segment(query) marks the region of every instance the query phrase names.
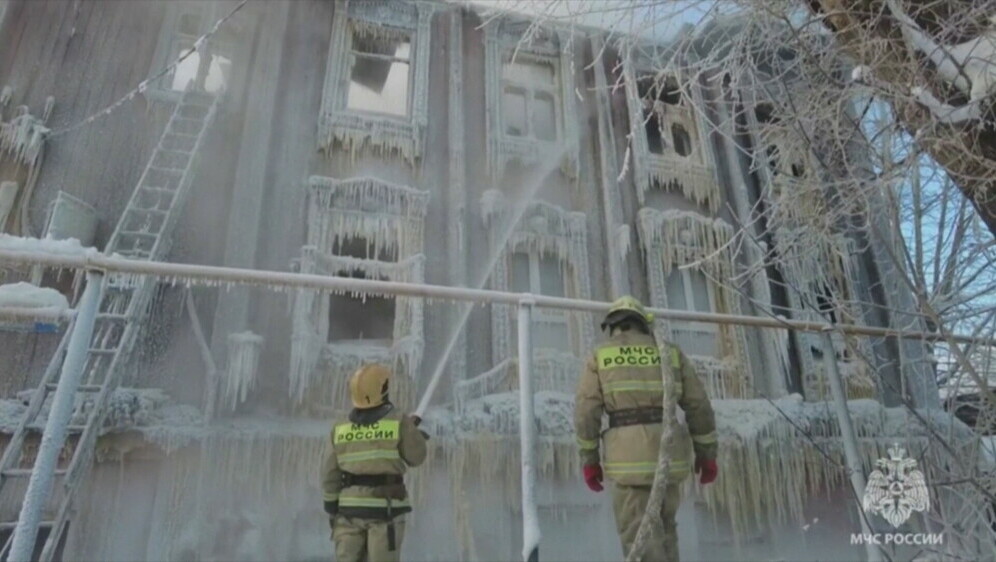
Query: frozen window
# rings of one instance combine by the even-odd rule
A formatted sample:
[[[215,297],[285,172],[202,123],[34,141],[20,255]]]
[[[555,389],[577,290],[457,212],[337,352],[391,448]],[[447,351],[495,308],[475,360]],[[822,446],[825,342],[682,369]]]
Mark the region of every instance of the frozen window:
[[[505,125],[505,134],[512,136],[524,136],[527,134],[526,95],[522,89],[508,87],[503,94],[503,113]]]
[[[396,306],[396,299],[374,296],[355,296],[347,295],[330,295],[329,307],[328,330],[329,342],[338,342],[359,340],[387,345],[393,340]],[[373,248],[364,238],[354,237],[339,244],[336,255],[362,259],[371,259]],[[368,279],[372,278],[361,268],[346,268],[335,272],[335,276]],[[392,257],[381,251],[380,257]],[[382,276],[379,280],[388,280]]]
[[[666,278],[666,289],[669,308],[708,313],[714,312],[711,282],[701,271],[689,269],[681,270],[674,266]],[[671,326],[675,342],[687,353],[691,355],[718,357],[718,333],[715,325],[701,322],[672,321]]]
[[[520,59],[513,62],[505,62],[502,68],[502,121],[505,134],[510,136],[531,138],[544,141],[555,141],[558,137],[558,119],[556,70],[552,63]]]
[[[674,124],[672,127],[672,139],[675,151],[681,156],[688,156],[692,153],[691,139],[688,133],[682,125],[678,124]]]
[[[564,270],[561,263],[551,256],[534,253],[516,252],[511,257],[512,291],[560,297],[565,296]],[[533,311],[534,344],[537,348],[554,349],[560,351],[570,351],[570,338],[566,312],[537,308]]]
[[[556,140],[556,127],[555,104],[554,99],[551,95],[543,93],[537,93],[534,98],[534,102],[533,107],[534,111],[533,116],[536,137],[542,140],[551,141]]]
[[[410,69],[411,42],[409,37],[401,34],[391,38],[364,36],[354,31],[351,46],[351,62],[350,81],[347,97],[347,107],[352,110],[404,117],[409,114]]]
[[[186,91],[192,82],[196,80],[202,56],[197,52],[192,53],[189,47],[181,51],[180,57],[191,53],[177,65],[170,79],[170,89],[177,91]],[[207,92],[216,93],[224,89],[230,70],[231,62],[228,58],[218,55],[212,55],[204,82],[204,88]]]
[[[676,81],[672,78],[662,79],[656,76],[645,76],[637,80],[637,94],[643,109],[642,115],[649,153],[663,154],[669,143],[667,139],[667,126],[664,119],[669,106],[675,107],[682,105],[683,98]],[[679,155],[686,156],[691,153],[691,141],[687,131],[679,125],[680,132],[672,128],[670,141]]]

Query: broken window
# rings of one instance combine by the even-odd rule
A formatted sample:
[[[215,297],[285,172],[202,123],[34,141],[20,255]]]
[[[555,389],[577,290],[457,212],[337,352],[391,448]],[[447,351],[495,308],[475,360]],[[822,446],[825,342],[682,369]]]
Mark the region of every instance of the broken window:
[[[197,52],[191,52],[192,48],[188,47],[177,57],[186,56],[175,68],[170,78],[170,90],[185,91],[190,87],[190,83],[196,81],[202,56]],[[220,92],[226,85],[232,62],[226,57],[212,54],[210,63],[204,79],[204,90],[211,93]]]
[[[700,270],[686,269],[682,270],[675,266],[671,270],[666,279],[666,289],[669,308],[708,313],[714,312],[711,282]],[[718,331],[716,325],[707,323],[684,321],[671,321],[672,334],[677,345],[690,355],[713,357],[719,357],[718,340]]]
[[[550,62],[518,59],[504,63],[502,70],[502,117],[505,134],[510,136],[531,138],[544,141],[555,141],[558,137],[557,99],[556,94],[557,86],[555,66]]]
[[[366,343],[376,343],[389,346],[393,340],[396,309],[396,299],[384,297],[342,294],[330,296],[329,307],[329,341],[338,343],[362,340]],[[340,242],[336,251],[336,255],[368,260],[374,259],[372,245],[366,240],[360,237],[353,237]],[[335,272],[334,276],[367,279],[389,280],[387,278],[370,276],[362,267],[348,267]],[[376,258],[393,258],[394,256],[383,250]],[[376,261],[394,261],[379,259]]]
[[[223,43],[218,41],[217,37],[209,44],[195,52],[193,47],[197,40],[208,32],[214,23],[215,11],[214,6],[191,3],[176,3],[179,11],[171,28],[167,30],[169,34],[169,50],[165,53],[166,59],[158,61],[152,71],[157,72],[163,67],[171,64],[184,57],[160,82],[162,88],[168,91],[185,92],[198,77],[204,53],[211,52],[210,59],[206,64],[203,87],[207,92],[216,93],[224,89],[230,76],[231,60],[221,54]]]
[[[402,33],[392,33],[389,37],[362,34],[354,28],[352,37],[350,55],[351,60],[350,81],[347,96],[347,108],[352,110],[385,114],[402,117],[409,116],[409,104],[411,53],[411,37]]]
[[[661,79],[655,76],[645,76],[637,80],[637,94],[644,110],[642,114],[649,152],[656,154],[663,154],[668,144],[666,130],[665,116],[670,106],[675,108],[683,104],[683,98],[675,78],[669,78]],[[671,140],[676,151],[684,157],[691,153],[691,141],[687,131],[681,125],[673,125],[671,133]],[[676,126],[681,131],[675,131]],[[679,147],[678,142],[684,143]]]
[[[689,156],[692,152],[691,139],[685,128],[679,124],[674,124],[672,127],[672,139],[675,150],[680,156]]]
[[[560,261],[548,254],[541,255],[534,252],[514,252],[511,257],[511,285],[514,292],[537,294],[548,296],[561,297],[565,296],[564,272]],[[533,312],[534,346],[538,348],[552,349],[565,352],[570,350],[570,341],[567,315],[565,312],[540,308],[536,308]]]

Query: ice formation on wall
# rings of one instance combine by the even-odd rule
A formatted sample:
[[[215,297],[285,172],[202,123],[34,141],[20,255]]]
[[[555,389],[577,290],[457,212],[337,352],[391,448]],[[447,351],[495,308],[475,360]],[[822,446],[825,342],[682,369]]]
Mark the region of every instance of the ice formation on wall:
[[[421,157],[428,118],[428,78],[431,30],[430,24],[435,8],[432,4],[397,2],[348,2],[346,10],[335,9],[318,129],[319,148],[329,154],[334,143],[338,142],[354,157],[366,146],[382,153],[396,153],[414,166],[417,159]],[[353,61],[350,52],[354,34],[368,38],[392,40],[405,38],[413,40],[410,67],[409,116],[402,118],[392,117],[348,109],[347,98]]]
[[[715,516],[725,517],[731,524],[736,542],[765,529],[787,524],[805,524],[803,509],[806,500],[848,484],[836,415],[825,403],[804,403],[798,394],[770,402],[766,400],[713,400],[719,441],[720,478],[712,485],[702,488],[689,482]],[[427,467],[415,477],[420,480],[425,472],[448,471],[456,488],[472,479],[483,484],[503,486],[510,502],[518,503],[518,393],[493,385],[480,397],[460,402],[461,406],[453,411],[430,410],[424,423],[434,437]],[[975,441],[969,429],[952,417],[937,411],[917,412],[928,424],[928,428],[904,408],[886,409],[873,400],[853,400],[848,405],[858,436],[866,468],[872,466],[892,442],[900,440],[910,449],[933,456],[936,466],[948,465],[947,454],[928,435],[931,430],[948,436],[961,447],[969,446]],[[566,480],[577,478],[580,469],[573,441],[573,396],[564,392],[537,392],[536,407],[541,474]]]
[[[318,247],[322,253],[333,254],[347,238],[360,237],[369,242],[369,256],[380,256],[393,251],[402,257],[421,252],[425,217],[429,200],[429,192],[368,177],[339,179],[313,175],[309,180],[310,203],[308,209],[308,244]]]
[[[668,308],[667,277],[674,267],[690,265],[695,269],[704,271],[713,289],[715,313],[741,314],[740,300],[733,290],[722,285],[733,279],[733,227],[721,219],[713,219],[695,212],[672,210],[661,211],[644,207],[638,214],[638,229],[648,265],[651,300],[654,306]],[[753,396],[753,374],[745,353],[747,348],[744,327],[723,325],[719,329],[722,356],[716,361],[702,361],[703,376],[722,378],[707,382],[717,393],[713,396],[734,398]],[[674,324],[663,318],[659,323],[665,328],[665,339],[673,340]],[[732,394],[749,389],[746,394]]]
[[[496,262],[490,279],[494,290],[508,290],[510,280],[509,260],[512,253],[522,252],[551,256],[559,261],[565,283],[565,295],[583,299],[590,298],[591,293],[587,235],[587,218],[584,213],[567,211],[559,207],[538,201],[529,204],[510,233],[505,249]],[[492,248],[502,242],[494,238],[509,228],[505,221],[510,220],[509,204],[500,190],[487,190],[482,194],[481,203],[482,218],[488,231]],[[505,305],[493,305],[492,310],[492,349],[496,357],[508,357],[515,354],[511,340],[512,307]],[[587,348],[594,340],[593,330],[585,315],[574,314],[582,348]]]
[[[315,387],[327,389],[325,396],[331,403],[339,403],[346,394],[347,376],[364,362],[379,361],[394,364],[396,373],[409,377],[407,382],[398,377],[398,394],[404,394],[402,387],[416,375],[421,362],[424,341],[422,331],[423,301],[416,298],[397,298],[393,338],[387,344],[363,341],[342,343],[329,342],[329,294],[310,290],[300,290],[296,293],[292,316],[293,333],[291,338],[290,395],[297,403],[304,399],[308,390]],[[424,283],[424,255],[418,254],[397,262],[388,262],[322,254],[313,247],[304,247],[301,262],[301,272],[329,275],[338,275],[343,270],[363,272],[367,277],[418,283]]]
[[[43,114],[40,118],[30,114],[28,106],[19,106],[9,121],[0,120],[0,154],[5,154],[17,162],[32,170],[39,165],[46,135],[50,131],[45,125],[54,106],[54,98],[48,97]]]
[[[577,380],[583,367],[583,361],[571,353],[541,348],[534,350],[534,360],[532,365],[533,387],[536,392],[542,391],[572,395],[575,389]],[[518,358],[510,358],[505,360],[486,372],[474,377],[456,382],[454,386],[453,399],[455,411],[462,413],[468,404],[475,400],[494,394],[515,391],[518,387]]]
[[[221,376],[223,382],[222,395],[225,404],[229,409],[234,411],[238,404],[244,402],[256,384],[260,357],[263,341],[263,337],[248,331],[240,333],[236,333],[228,335],[228,360],[227,365]]]
[[[694,110],[686,105],[666,105],[656,99],[652,102],[664,131],[671,131],[675,125],[681,126],[690,136],[690,153],[686,155],[677,154],[670,142],[665,142],[661,154],[651,153],[645,130],[644,102],[637,86],[638,67],[648,63],[630,58],[623,64],[623,73],[630,124],[630,142],[632,150],[628,150],[633,162],[634,181],[639,202],[643,205],[646,192],[651,189],[677,189],[689,200],[707,207],[714,212],[719,208],[720,198],[719,185],[709,165],[712,161],[710,149],[700,132],[699,121]],[[656,72],[651,75],[661,76]]]
[[[45,126],[54,107],[54,97],[48,96],[41,118],[31,115],[27,106],[18,106],[9,121],[3,120],[3,110],[9,102],[13,90],[7,85],[0,94],[0,158],[6,156],[14,162],[20,164],[27,172],[21,182],[23,186],[19,198],[19,208],[12,227],[14,232],[24,234],[31,234],[30,217],[29,211],[31,198],[39,175],[44,153],[44,146],[49,129]],[[0,234],[3,230],[5,220],[0,220]]]

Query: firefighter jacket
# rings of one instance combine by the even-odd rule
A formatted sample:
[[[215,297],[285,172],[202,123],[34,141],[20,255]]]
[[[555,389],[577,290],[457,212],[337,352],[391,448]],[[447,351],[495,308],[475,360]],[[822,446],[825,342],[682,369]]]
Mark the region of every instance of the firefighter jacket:
[[[598,346],[587,362],[577,387],[575,409],[575,425],[582,463],[586,465],[600,463],[600,439],[604,450],[605,477],[621,485],[642,486],[652,484],[657,464],[662,423],[636,423],[612,427],[601,432],[602,414],[656,413],[660,421],[662,407],[664,392],[663,377],[672,377],[677,403],[684,411],[687,426],[680,426],[670,447],[670,476],[673,482],[679,482],[690,474],[689,459],[692,447],[698,459],[715,459],[717,452],[714,414],[704,388],[691,363],[678,347],[668,343],[659,348],[652,336],[631,330],[614,333],[607,341]]]
[[[412,511],[402,477],[408,466],[419,466],[426,458],[426,440],[411,418],[391,409],[386,415],[369,424],[357,424],[345,419],[333,425],[322,469],[322,482],[324,502],[338,502],[338,512],[342,516],[375,519],[388,519]],[[390,478],[398,482],[381,485],[348,485],[354,476],[356,480],[383,477]]]

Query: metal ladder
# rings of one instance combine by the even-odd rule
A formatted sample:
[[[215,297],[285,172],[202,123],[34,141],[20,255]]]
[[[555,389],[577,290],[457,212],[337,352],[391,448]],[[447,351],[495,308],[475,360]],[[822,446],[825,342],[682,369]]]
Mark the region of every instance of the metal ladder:
[[[106,417],[109,400],[129,362],[156,286],[154,278],[109,275],[105,283],[77,394],[73,420],[67,428],[67,438],[78,436],[65,469],[58,468],[51,498],[56,498],[53,519],[40,522],[39,527],[50,529],[39,560],[52,561],[67,526],[75,498],[91,467],[97,439]],[[108,243],[105,253],[141,260],[161,260],[168,253],[170,241],[191,183],[196,160],[208,130],[215,117],[221,97],[198,91],[186,91],[176,106]],[[30,477],[34,460],[25,458],[24,444],[28,433],[42,434],[45,420],[39,418],[47,398],[57,386],[61,363],[65,355],[71,328],[66,334],[30,400],[23,416],[0,460],[0,495],[15,480]],[[3,546],[0,555],[6,555],[10,548],[13,532]],[[0,530],[11,528],[17,522],[0,522]]]

